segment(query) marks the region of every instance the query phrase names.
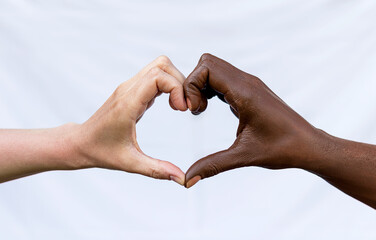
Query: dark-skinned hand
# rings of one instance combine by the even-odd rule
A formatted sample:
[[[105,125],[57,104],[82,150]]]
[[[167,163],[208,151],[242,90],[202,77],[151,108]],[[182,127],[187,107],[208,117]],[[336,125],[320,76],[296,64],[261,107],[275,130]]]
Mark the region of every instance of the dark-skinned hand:
[[[354,142],[334,137],[311,125],[284,102],[258,78],[240,70],[225,61],[210,54],[203,54],[197,66],[184,82],[184,91],[188,106],[192,113],[196,115],[204,111],[208,104],[207,99],[217,96],[223,101],[229,104],[232,111],[239,120],[239,124],[234,143],[226,150],[215,153],[200,159],[190,167],[186,174],[185,186],[189,188],[201,179],[207,178],[228,170],[249,166],[257,166],[272,169],[295,168],[305,169],[318,175],[341,190],[373,207],[376,207],[376,147],[372,145]]]

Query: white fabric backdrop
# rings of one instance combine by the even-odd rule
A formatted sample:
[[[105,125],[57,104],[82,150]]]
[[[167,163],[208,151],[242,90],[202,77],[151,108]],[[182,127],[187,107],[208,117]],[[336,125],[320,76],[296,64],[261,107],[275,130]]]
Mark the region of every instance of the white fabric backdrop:
[[[136,73],[145,65],[161,54],[169,56],[178,68],[186,75],[193,69],[202,53],[210,52],[261,78],[292,107],[314,125],[338,136],[376,144],[376,3],[372,1],[350,1],[336,0],[302,1],[293,0],[281,1],[137,1],[103,0],[83,1],[1,0],[0,5],[0,127],[5,128],[40,128],[57,126],[67,122],[84,122],[110,95],[116,86]],[[171,182],[155,180],[123,172],[94,169],[66,172],[49,172],[0,185],[0,239],[288,239],[376,239],[376,215],[374,210],[347,196],[317,177],[301,170],[272,171],[259,168],[244,168],[224,173],[201,182],[191,189],[187,190]],[[235,138],[237,121],[228,108],[217,99],[211,100],[207,111],[200,116],[175,112],[169,108],[167,96],[161,96],[137,125],[139,144],[147,154],[173,162],[186,171],[191,164],[199,158],[229,146]]]

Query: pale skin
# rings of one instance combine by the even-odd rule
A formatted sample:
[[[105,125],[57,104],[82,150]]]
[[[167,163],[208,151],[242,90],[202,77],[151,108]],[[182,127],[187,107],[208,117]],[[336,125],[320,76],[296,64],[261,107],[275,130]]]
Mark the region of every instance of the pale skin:
[[[178,70],[166,56],[160,56],[144,68],[132,78],[120,85],[98,111],[83,124],[69,123],[55,128],[28,130],[0,130],[0,183],[23,177],[47,171],[58,170],[72,170],[97,167],[141,174],[152,178],[172,180],[184,186],[185,176],[181,169],[169,162],[153,158],[144,154],[138,145],[136,137],[136,124],[148,108],[152,106],[155,99],[162,93],[168,93],[170,106],[176,110],[185,111],[187,107],[184,96],[182,84],[185,79],[184,75]]]

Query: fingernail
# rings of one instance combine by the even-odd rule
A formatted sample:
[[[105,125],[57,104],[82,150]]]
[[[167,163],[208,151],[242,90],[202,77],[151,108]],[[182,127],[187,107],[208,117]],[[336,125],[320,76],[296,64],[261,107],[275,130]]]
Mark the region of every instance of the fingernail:
[[[201,181],[201,177],[200,176],[196,176],[194,177],[187,182],[186,187],[187,188],[189,188],[196,184],[200,179]]]
[[[185,100],[187,101],[187,103],[189,110],[192,110],[192,106],[190,100],[189,99]]]
[[[171,106],[174,110],[178,110],[177,109],[173,102],[171,102]]]
[[[184,102],[184,111],[186,111],[188,107],[186,102]]]
[[[179,184],[180,185],[184,186],[184,180],[174,176],[170,176],[170,180],[171,180]]]

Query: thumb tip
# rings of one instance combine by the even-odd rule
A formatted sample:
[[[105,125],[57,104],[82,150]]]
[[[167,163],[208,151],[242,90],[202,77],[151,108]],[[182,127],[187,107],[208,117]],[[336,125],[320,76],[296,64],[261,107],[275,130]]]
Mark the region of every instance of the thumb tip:
[[[194,177],[187,181],[186,180],[185,187],[188,188],[189,188],[196,184],[200,179],[201,181],[201,176],[198,175]]]
[[[179,184],[180,185],[184,186],[184,182],[185,182],[184,178],[182,178],[174,176],[170,176],[170,180],[171,180]]]

